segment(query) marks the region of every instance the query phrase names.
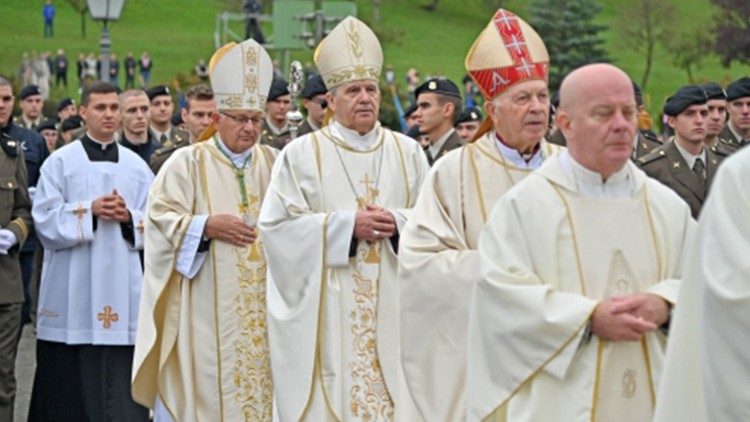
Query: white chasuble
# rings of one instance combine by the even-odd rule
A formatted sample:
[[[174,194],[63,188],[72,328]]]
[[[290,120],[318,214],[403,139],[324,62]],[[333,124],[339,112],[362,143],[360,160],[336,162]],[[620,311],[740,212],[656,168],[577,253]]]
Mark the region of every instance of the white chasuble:
[[[433,166],[413,210],[413,214],[402,235],[399,259],[399,280],[401,291],[401,357],[407,384],[415,405],[423,420],[461,420],[465,418],[466,406],[466,356],[469,304],[474,285],[480,277],[477,248],[479,235],[492,207],[499,197],[532,172],[532,168],[519,168],[501,153],[494,133],[489,133],[475,142],[448,153]],[[544,160],[563,148],[541,141],[540,155]]]
[[[748,348],[750,341],[750,259],[746,256],[750,246],[750,194],[747,188],[747,181],[750,177],[750,149],[745,148],[722,163],[707,202],[701,212],[695,243],[685,269],[685,279],[680,290],[679,306],[675,309],[662,384],[659,391],[654,422],[688,421],[695,422],[730,421],[750,420],[750,398],[747,387],[750,371]]]
[[[392,212],[401,230],[429,167],[417,142],[378,126],[363,138],[336,124],[294,140],[282,151],[274,169],[271,185],[261,213],[260,227],[265,239],[269,265],[268,316],[276,401],[280,420],[393,420],[398,400],[400,369],[398,362],[398,291],[396,281],[397,257],[393,242],[387,239],[375,243],[357,242],[353,256],[349,256],[353,235],[355,211],[372,203]]]
[[[249,159],[241,171],[219,149],[216,138],[177,150],[159,173],[150,194],[148,219],[146,225],[146,262],[143,297],[134,368],[133,395],[137,401],[152,408],[157,395],[175,421],[267,421],[272,419],[272,383],[266,324],[265,276],[266,272],[262,235],[248,247],[238,247],[215,239],[211,240],[207,257],[192,280],[176,271],[177,258],[190,223],[197,216],[227,214],[256,221],[269,181],[276,150],[256,144]]]
[[[138,250],[143,248],[142,230],[147,197],[153,176],[147,165],[132,151],[117,145],[117,161],[90,161],[81,140],[66,146],[53,154],[43,165],[32,212],[36,231],[45,249],[37,317],[37,339],[70,344],[117,345],[133,345],[135,341],[142,274]],[[123,237],[125,229],[119,222],[97,219],[95,229],[92,214],[92,203],[101,196],[112,194],[115,190],[123,198],[132,218],[132,243]]]
[[[480,421],[505,404],[509,421],[563,420],[568,421],[650,420],[663,361],[665,336],[659,331],[648,333],[641,342],[605,342],[594,336],[587,342],[582,340],[583,331],[597,303],[607,297],[638,292],[653,293],[675,304],[684,257],[689,248],[694,224],[687,206],[673,192],[651,179],[629,162],[623,170],[632,181],[632,193],[624,197],[602,199],[583,195],[572,172],[564,170],[559,158],[546,161],[538,170],[502,197],[495,206],[480,239],[479,251],[482,276],[475,289],[470,310],[467,380],[467,420]]]

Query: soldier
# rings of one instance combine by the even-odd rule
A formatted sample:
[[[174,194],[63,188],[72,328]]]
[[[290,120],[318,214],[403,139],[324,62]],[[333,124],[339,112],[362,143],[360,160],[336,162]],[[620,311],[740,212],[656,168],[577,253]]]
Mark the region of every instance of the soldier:
[[[160,146],[149,129],[150,102],[144,91],[134,89],[125,91],[119,94],[119,110],[122,130],[119,139],[120,144],[134,152],[148,164],[152,155]]]
[[[14,119],[15,124],[26,129],[35,130],[37,126],[41,123],[44,117],[42,113],[44,102],[40,88],[36,85],[26,85],[19,93],[19,107],[21,108],[22,114]]]
[[[291,105],[291,96],[288,90],[288,82],[281,78],[275,77],[272,83],[265,108],[266,114],[263,125],[261,139],[261,143],[272,146],[278,149],[284,148],[290,139],[288,124],[286,120],[286,114],[289,110]]]
[[[58,103],[56,110],[56,119],[57,123],[61,123],[70,116],[77,115],[77,109],[74,100],[69,97],[66,97]]]
[[[189,137],[186,132],[172,127],[171,122],[171,118],[174,111],[174,105],[169,88],[163,85],[158,85],[146,90],[146,93],[150,102],[150,130],[153,134],[154,138],[163,146],[168,146],[180,142]]]
[[[647,174],[674,190],[690,207],[693,218],[697,219],[701,208],[708,194],[713,177],[719,164],[719,158],[702,144],[706,133],[706,119],[708,115],[707,98],[705,91],[699,86],[686,86],[679,89],[665,104],[663,111],[668,117],[667,123],[674,129],[675,135],[671,141],[636,161]]]
[[[303,100],[303,106],[307,111],[307,117],[298,130],[298,137],[314,131],[320,129],[323,125],[327,103],[325,97],[327,90],[322,78],[318,73],[308,78],[300,96]]]
[[[171,156],[173,152],[180,148],[191,144],[197,141],[202,133],[208,128],[211,123],[211,116],[217,109],[216,103],[212,89],[208,85],[200,84],[192,87],[185,93],[186,105],[181,111],[181,116],[187,128],[188,138],[168,146],[164,146],[156,151],[150,158],[150,167],[156,175],[164,163]]]
[[[452,81],[445,79],[430,79],[415,89],[417,109],[415,113],[420,132],[428,137],[430,143],[424,150],[430,167],[441,157],[450,150],[460,147],[464,144],[456,132],[453,126],[462,106],[462,99],[459,89]]]
[[[704,140],[705,146],[722,159],[731,154],[735,150],[731,146],[731,141],[722,138],[720,134],[726,123],[727,119],[727,110],[726,91],[717,83],[710,82],[701,86],[706,93],[708,100],[707,104],[708,108],[708,116],[706,120],[706,136]]]
[[[455,128],[458,135],[464,142],[470,142],[473,138],[479,127],[483,119],[483,115],[479,109],[475,107],[466,107],[459,115],[455,123]]]
[[[45,120],[38,126],[36,130],[44,139],[46,144],[49,151],[52,152],[57,148],[58,138],[58,132],[56,126],[56,122],[50,119],[49,120]]]
[[[30,203],[27,188],[27,179],[22,142],[30,136],[39,136],[31,132],[13,125],[10,121],[13,105],[13,97],[11,85],[7,79],[0,77],[0,277],[2,281],[0,289],[0,420],[11,421],[13,417],[15,390],[15,377],[14,373],[18,334],[21,327],[21,308],[24,301],[24,292],[19,255],[21,246],[24,242],[31,228]]]
[[[727,87],[726,94],[726,98],[728,106],[729,120],[722,131],[719,135],[720,139],[724,139],[728,141],[726,144],[733,152],[750,143],[750,77],[744,77],[733,82]]]
[[[417,109],[417,104],[412,102],[404,112],[402,117],[405,119],[407,130],[419,125],[417,125],[415,113]]]

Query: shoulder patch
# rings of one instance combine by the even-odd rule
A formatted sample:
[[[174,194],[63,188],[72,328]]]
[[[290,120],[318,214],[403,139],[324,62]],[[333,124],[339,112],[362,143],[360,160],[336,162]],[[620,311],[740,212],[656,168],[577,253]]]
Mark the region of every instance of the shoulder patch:
[[[663,144],[663,142],[658,138],[651,133],[649,132],[640,131],[640,134],[645,138],[654,142],[661,144]]]
[[[12,138],[5,134],[0,134],[0,146],[7,156],[14,158],[18,156],[18,151],[21,146],[21,143],[15,139]]]
[[[169,153],[173,152],[174,150],[178,149],[178,146],[174,145],[170,145],[172,146],[166,146],[156,150],[154,153],[155,154],[159,156]]]
[[[666,157],[666,153],[662,147],[658,147],[649,153],[641,157],[636,160],[638,164],[642,166],[658,160]]]

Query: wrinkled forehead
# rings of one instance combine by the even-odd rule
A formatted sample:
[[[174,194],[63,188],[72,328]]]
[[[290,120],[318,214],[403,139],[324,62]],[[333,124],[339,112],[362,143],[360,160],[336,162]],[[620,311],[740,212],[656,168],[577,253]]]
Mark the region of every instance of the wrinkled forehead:
[[[501,101],[505,99],[511,98],[521,93],[535,94],[548,92],[548,86],[546,81],[542,80],[525,80],[514,84],[495,97],[495,100],[499,100]]]

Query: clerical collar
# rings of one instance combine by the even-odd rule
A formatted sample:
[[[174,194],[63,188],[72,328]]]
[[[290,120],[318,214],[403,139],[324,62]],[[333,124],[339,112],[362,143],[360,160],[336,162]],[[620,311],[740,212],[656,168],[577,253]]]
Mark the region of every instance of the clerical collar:
[[[573,178],[577,187],[579,194],[586,197],[605,198],[620,198],[631,197],[633,192],[634,186],[633,178],[629,164],[626,162],[622,169],[609,176],[607,180],[603,181],[600,173],[590,170],[579,163],[572,157],[566,148],[559,156],[559,161],[564,171]]]
[[[102,162],[106,161],[111,162],[118,162],[119,156],[116,142],[114,140],[107,143],[94,139],[87,131],[86,135],[81,138],[81,143],[90,161],[95,162]]]
[[[542,164],[543,160],[541,148],[541,142],[537,143],[532,154],[522,154],[517,150],[508,146],[496,132],[493,132],[496,146],[501,155],[511,162],[515,166],[522,169],[536,169]]]
[[[364,135],[360,135],[357,131],[347,128],[334,120],[329,126],[330,130],[334,137],[340,138],[355,150],[362,151],[371,150],[376,144],[378,140],[380,129],[380,123],[377,122],[372,130]]]
[[[678,150],[688,166],[688,168],[692,169],[695,163],[696,159],[700,158],[703,162],[705,166],[706,163],[706,155],[705,148],[701,148],[701,153],[698,155],[694,155],[681,146],[674,138],[673,141]]]
[[[249,163],[250,162],[249,158],[252,152],[252,147],[251,147],[244,151],[239,153],[234,153],[226,146],[218,133],[215,134],[216,138],[218,141],[216,144],[221,151],[233,162],[235,166],[240,167]]]
[[[742,143],[745,141],[745,137],[744,139],[735,128],[731,120],[727,122],[727,127],[728,127],[730,131],[739,142]]]
[[[283,126],[279,128],[272,122],[270,118],[266,117],[266,122],[269,128],[274,135],[278,135],[288,131],[288,121],[287,123],[285,119]]]
[[[428,149],[432,157],[436,157],[447,140],[452,134],[455,130],[454,128],[450,128],[447,132],[434,142],[429,144]]]

